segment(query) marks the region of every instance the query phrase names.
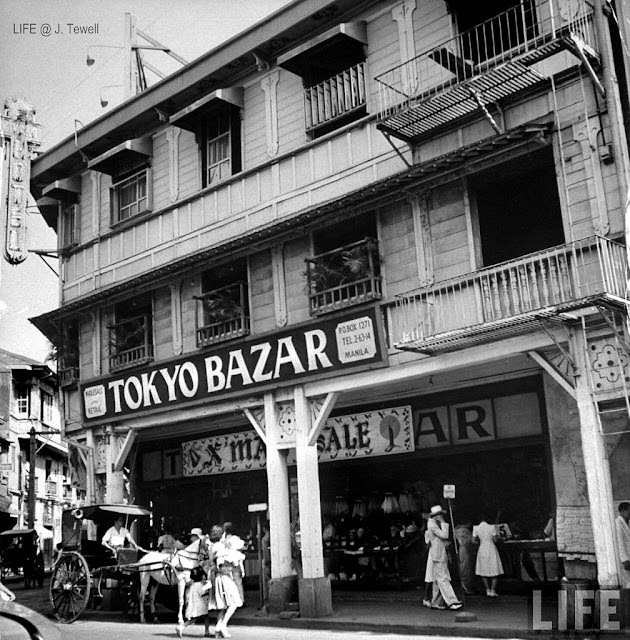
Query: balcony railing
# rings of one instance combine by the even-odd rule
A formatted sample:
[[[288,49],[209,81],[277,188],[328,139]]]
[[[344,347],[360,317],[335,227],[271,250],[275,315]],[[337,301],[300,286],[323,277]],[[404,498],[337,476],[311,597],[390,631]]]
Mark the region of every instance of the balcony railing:
[[[362,62],[326,80],[304,90],[306,130],[314,129],[324,124],[347,115],[365,106],[366,102],[365,71],[365,63]]]
[[[378,246],[376,240],[370,238],[318,255],[306,260],[311,316],[333,311],[346,307],[382,298],[381,281],[379,266]]]
[[[79,377],[79,366],[67,366],[59,369],[59,383],[60,387],[68,387],[77,384]]]
[[[537,324],[539,318],[594,304],[598,301],[611,300],[622,302],[626,297],[627,270],[625,247],[602,237],[594,237],[541,251],[439,283],[433,286],[399,296],[391,317],[393,342],[396,347],[422,352],[446,350],[470,343],[490,341],[503,334],[523,332],[530,325]]]
[[[45,493],[47,497],[55,499],[58,497],[58,486],[56,482],[50,481],[45,483]]]
[[[151,335],[152,322],[150,314],[142,314],[109,326],[110,336],[110,351],[109,362],[111,371],[119,370],[148,362],[153,359],[153,347]]]
[[[376,77],[379,94],[379,119],[383,121],[422,102],[428,101],[451,88],[464,83],[470,84],[471,91],[454,97],[454,101],[444,101],[434,105],[437,113],[447,107],[460,115],[466,114],[465,100],[475,105],[474,91],[482,92],[487,100],[493,100],[526,87],[543,77],[527,67],[567,46],[572,49],[578,46],[588,53],[596,54],[596,41],[592,18],[592,6],[585,0],[566,2],[562,0],[522,0],[518,5],[432,48]],[[496,76],[477,86],[471,81],[497,68]],[[504,68],[509,62],[514,62],[513,68]]]
[[[198,315],[197,342],[198,347],[203,347],[240,337],[248,335],[250,331],[250,319],[248,313],[247,286],[245,282],[240,281],[220,288],[196,297],[198,306]]]

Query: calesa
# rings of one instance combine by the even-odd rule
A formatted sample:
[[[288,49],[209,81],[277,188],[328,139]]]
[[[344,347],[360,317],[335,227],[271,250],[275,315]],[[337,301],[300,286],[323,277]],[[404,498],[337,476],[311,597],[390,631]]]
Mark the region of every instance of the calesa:
[[[237,390],[254,385],[262,384],[331,368],[333,364],[326,352],[328,342],[325,332],[319,329],[306,331],[296,339],[292,335],[281,337],[271,342],[257,342],[248,347],[243,347],[200,358],[192,359],[179,363],[108,382],[108,391],[113,400],[114,413],[123,413],[130,410],[143,409],[152,406],[197,398],[210,394]]]

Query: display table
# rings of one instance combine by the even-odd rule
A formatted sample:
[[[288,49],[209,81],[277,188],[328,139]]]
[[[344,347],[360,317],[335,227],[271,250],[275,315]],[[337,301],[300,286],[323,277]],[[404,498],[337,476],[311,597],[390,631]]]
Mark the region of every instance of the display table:
[[[507,540],[499,543],[498,547],[507,560],[506,575],[523,580],[529,579],[535,582],[540,581],[544,582],[555,581],[559,579],[557,545],[556,540],[536,539],[534,540]]]

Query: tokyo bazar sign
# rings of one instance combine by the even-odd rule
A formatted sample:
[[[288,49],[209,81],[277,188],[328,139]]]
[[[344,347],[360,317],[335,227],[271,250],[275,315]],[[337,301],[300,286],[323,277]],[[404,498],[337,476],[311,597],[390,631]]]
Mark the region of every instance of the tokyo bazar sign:
[[[350,369],[383,366],[386,362],[380,314],[377,307],[369,307],[307,325],[297,325],[289,330],[195,354],[177,360],[81,386],[83,402],[83,416],[86,421],[108,420],[126,417],[151,410],[205,399],[214,400],[236,392],[263,389],[291,383],[296,380],[340,372]]]

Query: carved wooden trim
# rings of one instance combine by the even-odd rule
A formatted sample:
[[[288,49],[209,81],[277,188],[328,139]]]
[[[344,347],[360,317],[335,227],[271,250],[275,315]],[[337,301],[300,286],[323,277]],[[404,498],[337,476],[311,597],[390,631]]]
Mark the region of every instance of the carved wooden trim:
[[[285,276],[284,261],[284,243],[276,243],[271,249],[274,304],[276,323],[277,327],[283,327],[287,325],[288,319]]]
[[[90,178],[91,176],[92,206],[92,229],[95,236],[98,236],[100,232],[100,212],[101,190],[101,178],[102,174],[99,172],[91,171]]]
[[[267,152],[270,157],[278,155],[279,147],[278,120],[277,87],[279,80],[279,71],[276,70],[265,77],[261,82],[261,87],[265,94],[265,115],[267,148]]]
[[[181,282],[170,283],[171,303],[171,315],[172,337],[172,346],[174,355],[180,355],[183,351],[182,324],[181,284]]]
[[[179,193],[179,138],[181,134],[181,128],[173,127],[166,131],[166,137],[169,148],[168,157],[169,155],[169,193],[170,201],[174,202],[178,199]]]
[[[397,22],[398,32],[398,39],[400,51],[400,62],[404,63],[415,58],[416,54],[413,21],[413,13],[416,8],[416,0],[404,0],[401,4],[397,5],[392,11],[392,18]]]
[[[91,330],[92,340],[93,372],[95,376],[100,376],[102,371],[101,360],[101,316],[99,308],[91,312],[92,332]]]
[[[434,269],[432,245],[431,230],[429,215],[429,198],[428,194],[422,194],[409,196],[409,200],[412,210],[419,281],[419,286],[430,286],[434,281]]]

